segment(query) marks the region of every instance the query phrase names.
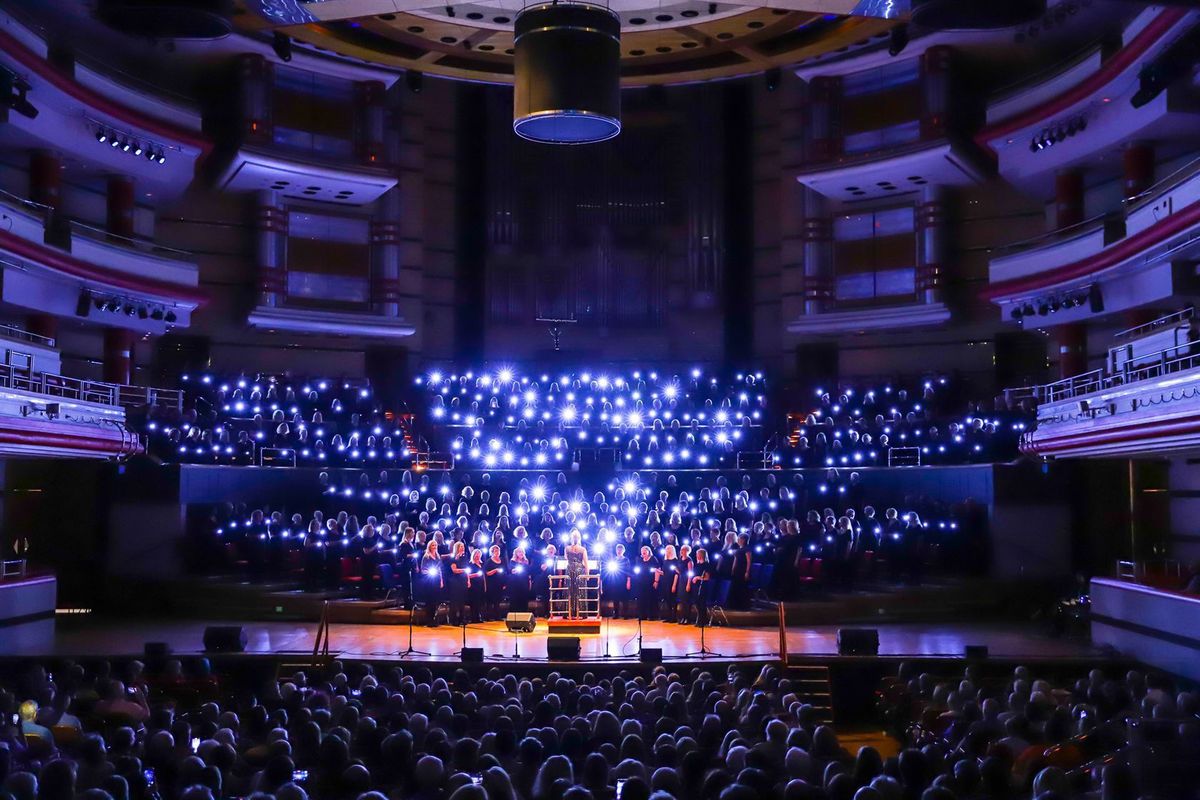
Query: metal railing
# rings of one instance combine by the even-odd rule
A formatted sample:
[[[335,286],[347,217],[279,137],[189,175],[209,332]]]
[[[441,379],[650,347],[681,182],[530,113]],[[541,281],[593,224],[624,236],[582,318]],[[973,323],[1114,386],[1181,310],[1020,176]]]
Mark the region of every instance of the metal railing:
[[[195,256],[192,252],[160,244],[152,240],[141,237],[127,236],[113,233],[90,223],[79,220],[73,219],[68,223],[72,235],[78,234],[84,237],[98,242],[103,241],[117,244],[149,255],[186,261],[195,261]]]
[[[0,324],[0,337],[27,342],[48,348],[52,348],[56,347],[56,339],[33,333],[21,328],[12,325]]]
[[[1136,367],[1126,368],[1117,373],[1107,374],[1102,368],[1038,387],[1029,387],[1040,404],[1056,402],[1119,387],[1125,386],[1200,367],[1200,346],[1196,343],[1186,343],[1161,350],[1146,356],[1145,359],[1158,359],[1151,363],[1143,363]]]
[[[117,406],[118,387],[113,384],[83,380],[50,373],[36,372],[30,369],[0,364],[0,387],[24,391],[42,395],[112,406]]]
[[[1114,341],[1121,341],[1129,339],[1135,339],[1150,333],[1160,328],[1170,326],[1182,322],[1193,319],[1196,311],[1192,305],[1178,311],[1143,324],[1120,331],[1114,337]]]
[[[26,576],[28,572],[28,565],[26,559],[0,560],[0,580],[11,578],[22,578]]]
[[[182,390],[130,385],[121,385],[117,387],[117,403],[123,407],[145,407],[154,409],[182,411],[184,396]]]

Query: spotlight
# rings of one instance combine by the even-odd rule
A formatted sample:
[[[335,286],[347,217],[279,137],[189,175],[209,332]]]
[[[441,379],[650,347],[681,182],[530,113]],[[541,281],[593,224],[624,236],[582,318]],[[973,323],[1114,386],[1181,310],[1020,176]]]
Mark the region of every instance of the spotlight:
[[[165,315],[165,322],[171,324],[176,323],[177,317],[174,311],[167,311]]]
[[[909,42],[909,36],[907,24],[901,24],[891,29],[890,33],[888,53],[893,57],[898,56],[907,46]]]
[[[158,321],[162,321],[164,317],[164,311],[160,308],[155,308],[150,314],[151,319]]]
[[[128,139],[123,139],[121,143],[121,150],[124,152],[130,152],[132,145]]]
[[[408,70],[405,75],[406,86],[411,93],[417,94],[421,93],[423,86],[423,74],[418,71]]]
[[[1049,311],[1049,307],[1044,301],[1040,301],[1037,308],[1037,314],[1040,316],[1044,316],[1048,315]]]
[[[1031,303],[1027,302],[1022,306],[1022,315],[1026,317],[1031,316],[1035,313],[1034,307]]]
[[[157,157],[157,161],[160,165],[165,163],[166,159],[165,154],[162,150],[160,150]]]
[[[106,143],[108,136],[107,132],[102,129],[96,129],[95,136],[96,140],[100,143]]]
[[[284,62],[291,62],[293,54],[292,41],[288,35],[280,31],[275,31],[273,36],[272,47],[276,55]]]
[[[104,310],[111,313],[119,310],[121,306],[120,302],[115,299],[110,299],[105,303]]]
[[[144,149],[140,144],[135,142],[133,146],[133,155],[138,156],[143,155]]]
[[[109,143],[111,147],[116,148],[120,147],[120,142],[115,135],[110,135],[109,139]]]
[[[772,92],[777,89],[781,78],[782,72],[780,68],[773,68],[766,71],[764,74],[765,85],[768,92]]]
[[[124,312],[126,315],[131,317],[135,315],[137,309],[131,304],[127,304],[124,308]]]
[[[1062,308],[1062,304],[1060,300],[1056,297],[1051,300],[1049,306],[1050,312],[1053,313],[1058,312]]]
[[[149,314],[148,309],[144,306],[140,306],[137,310],[137,315],[139,319],[144,320],[148,318]]]
[[[453,18],[456,16],[455,10],[452,5],[445,6],[445,11],[448,17]]]
[[[156,160],[156,154],[154,150],[150,148],[146,148],[145,157],[152,162]]]
[[[1015,307],[1010,311],[1010,315],[1013,320],[1018,322],[1023,318],[1022,309],[1019,307]]]

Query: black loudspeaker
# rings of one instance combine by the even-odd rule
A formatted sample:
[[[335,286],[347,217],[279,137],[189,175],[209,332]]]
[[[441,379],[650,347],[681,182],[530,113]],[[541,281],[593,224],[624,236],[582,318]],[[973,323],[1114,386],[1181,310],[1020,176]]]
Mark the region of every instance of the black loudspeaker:
[[[840,655],[866,655],[877,656],[879,649],[878,631],[874,629],[838,629],[837,634],[838,651]]]
[[[536,620],[533,613],[525,612],[509,612],[505,619],[505,624],[508,631],[529,633],[534,631],[536,627]]]
[[[1099,284],[1092,284],[1089,290],[1089,308],[1092,313],[1100,313],[1104,311],[1104,304],[1103,295]]]
[[[483,663],[483,648],[479,647],[463,647],[461,653],[461,661],[464,663]]]
[[[247,636],[242,626],[208,626],[205,630],[203,640],[205,652],[244,652],[247,642]]]
[[[639,655],[639,659],[641,663],[648,664],[661,664],[663,659],[662,648],[641,648]]]
[[[576,636],[550,636],[547,641],[547,653],[550,661],[578,661],[580,656],[580,639]]]
[[[984,645],[966,645],[964,651],[964,656],[968,659],[984,659],[988,658],[989,654],[988,646]]]

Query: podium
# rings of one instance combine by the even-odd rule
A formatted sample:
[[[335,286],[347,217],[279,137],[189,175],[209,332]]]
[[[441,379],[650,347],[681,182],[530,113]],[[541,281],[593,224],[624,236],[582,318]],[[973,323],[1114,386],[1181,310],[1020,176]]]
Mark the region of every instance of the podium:
[[[600,597],[601,591],[600,574],[596,572],[586,573],[580,576],[581,592],[578,602],[578,615],[573,618],[569,616],[570,608],[569,592],[570,588],[570,578],[565,571],[559,571],[549,576],[549,589],[548,628],[550,633],[600,633]]]

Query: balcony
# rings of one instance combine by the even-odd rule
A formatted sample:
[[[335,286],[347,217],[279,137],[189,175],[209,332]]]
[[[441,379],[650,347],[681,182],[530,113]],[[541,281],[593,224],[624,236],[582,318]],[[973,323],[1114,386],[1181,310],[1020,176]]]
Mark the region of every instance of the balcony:
[[[998,171],[1007,181],[1033,194],[1050,195],[1056,171],[1091,161],[1129,141],[1179,140],[1200,133],[1200,111],[1193,94],[1185,88],[1164,92],[1140,108],[1133,108],[1129,101],[1138,88],[1138,72],[1144,64],[1157,57],[1200,22],[1200,12],[1177,8],[1151,7],[1136,16],[1123,32],[1121,47],[1109,55],[1095,46],[1056,72],[1038,78],[994,100],[988,107],[986,125],[975,137],[976,144],[996,155]],[[1074,132],[1050,147],[1038,147],[1033,143],[1045,134],[1062,128]]]
[[[1195,291],[1195,274],[1188,264],[1200,255],[1200,159],[1194,160],[1137,197],[1127,200],[1122,210],[1018,245],[1013,252],[998,256],[990,262],[989,287],[983,295],[1002,308],[1002,318],[1009,319],[1009,310],[1038,298],[1097,287],[1102,308],[1090,311],[1083,308],[1039,319],[1039,326],[1074,321],[1098,312],[1111,313]]]
[[[363,166],[350,163],[342,164],[323,163],[284,149],[271,149],[261,146],[243,146],[233,154],[217,179],[217,186],[224,191],[242,192],[275,191],[286,197],[346,206],[359,206],[373,202],[397,184],[394,172],[384,168]]]
[[[134,176],[141,185],[152,187],[159,198],[178,197],[192,182],[198,164],[213,147],[197,130],[198,113],[174,102],[154,98],[107,77],[94,67],[79,63],[72,72],[64,71],[48,62],[46,43],[10,15],[0,14],[0,64],[31,85],[29,96],[39,112],[35,119],[11,112],[0,137],[25,150],[34,145],[67,153],[101,171]],[[165,154],[162,164],[98,143],[96,133],[103,127]]]
[[[0,192],[0,211],[12,224],[0,232],[0,300],[20,307],[64,317],[77,316],[90,317],[107,324],[161,335],[169,326],[184,327],[190,324],[190,314],[206,297],[199,287],[198,266],[189,254],[140,239],[115,236],[86,223],[75,221],[55,222],[50,215],[51,209],[20,197]],[[89,296],[119,303],[122,311],[127,304],[147,309],[146,316],[108,312],[80,298]]]
[[[1036,388],[1030,394],[1037,402],[1037,428],[1023,438],[1022,451],[1042,457],[1104,457],[1146,455],[1193,449],[1200,445],[1200,343],[1188,342],[1126,362],[1116,369],[1100,369]]]

